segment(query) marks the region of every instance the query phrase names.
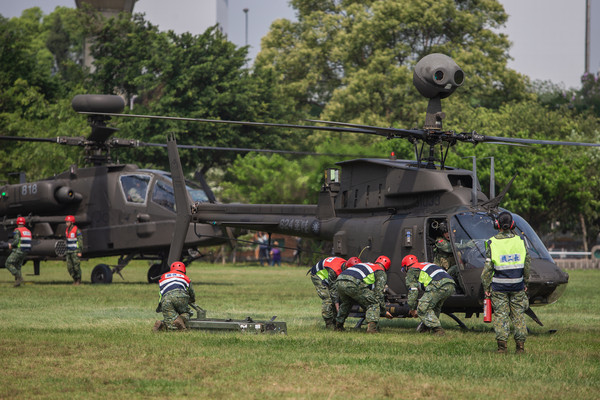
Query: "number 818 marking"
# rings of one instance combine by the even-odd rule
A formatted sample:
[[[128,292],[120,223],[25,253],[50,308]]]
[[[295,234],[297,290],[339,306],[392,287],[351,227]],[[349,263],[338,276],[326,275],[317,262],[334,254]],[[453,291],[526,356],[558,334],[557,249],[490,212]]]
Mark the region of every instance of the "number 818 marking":
[[[28,185],[23,185],[21,189],[21,194],[24,196],[28,195],[32,195],[37,194],[37,184],[30,184]]]

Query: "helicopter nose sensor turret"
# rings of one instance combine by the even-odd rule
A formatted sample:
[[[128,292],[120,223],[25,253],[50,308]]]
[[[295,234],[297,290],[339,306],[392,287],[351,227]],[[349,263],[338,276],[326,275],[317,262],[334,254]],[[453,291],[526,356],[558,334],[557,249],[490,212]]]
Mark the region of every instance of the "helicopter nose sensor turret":
[[[443,54],[435,53],[423,57],[417,64],[414,70],[413,77],[413,83],[417,89],[424,97],[429,98],[439,97],[444,98],[449,96],[459,87],[464,83],[464,71],[455,63],[453,59]]]

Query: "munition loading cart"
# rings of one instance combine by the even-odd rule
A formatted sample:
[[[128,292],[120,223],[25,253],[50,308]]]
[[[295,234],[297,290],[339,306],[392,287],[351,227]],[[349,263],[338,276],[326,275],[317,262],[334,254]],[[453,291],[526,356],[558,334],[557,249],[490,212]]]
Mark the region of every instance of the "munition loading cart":
[[[234,331],[255,334],[279,334],[277,333],[287,334],[287,327],[285,322],[275,322],[276,315],[268,321],[256,321],[249,317],[243,320],[225,319],[213,319],[206,318],[206,311],[195,305],[191,305],[197,312],[197,317],[189,320],[188,324],[188,328],[216,332],[223,332]]]

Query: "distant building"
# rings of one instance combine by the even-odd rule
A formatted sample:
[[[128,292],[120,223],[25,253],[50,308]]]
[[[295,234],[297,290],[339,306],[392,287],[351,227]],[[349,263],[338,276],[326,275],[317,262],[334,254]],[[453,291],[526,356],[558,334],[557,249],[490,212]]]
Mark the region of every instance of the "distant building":
[[[132,13],[136,0],[75,0],[77,8],[81,8],[83,4],[87,4],[98,10],[107,18],[116,17],[121,12],[127,12]],[[92,63],[93,59],[90,54],[91,38],[86,38],[84,45],[84,65],[92,69],[93,67]]]
[[[107,17],[113,17],[124,11],[131,13],[133,10],[136,0],[75,0],[77,8],[81,8],[84,3],[90,5],[94,8],[98,10]]]
[[[135,13],[145,13],[145,19],[153,24],[158,25],[161,31],[171,30],[178,34],[189,32],[193,34],[201,34],[208,28],[218,24],[218,29],[227,36],[228,32],[228,14],[229,0],[137,0]]]
[[[586,0],[586,31],[585,72],[596,74],[600,71],[600,0]]]
[[[117,16],[120,12],[139,13],[145,14],[145,19],[151,23],[158,26],[161,31],[173,30],[177,34],[188,32],[195,34],[201,34],[208,28],[218,24],[218,29],[227,36],[228,30],[228,6],[229,0],[75,0],[76,5],[79,9],[85,3],[90,5],[99,11],[108,18]],[[84,48],[84,65],[92,69],[93,58],[89,55],[90,39],[87,39]]]

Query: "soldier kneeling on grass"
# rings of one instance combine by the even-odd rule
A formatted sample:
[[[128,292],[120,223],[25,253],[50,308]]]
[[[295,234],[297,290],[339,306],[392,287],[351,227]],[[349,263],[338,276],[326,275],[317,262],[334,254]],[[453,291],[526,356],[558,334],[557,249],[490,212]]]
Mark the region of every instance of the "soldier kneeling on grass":
[[[161,276],[159,281],[160,299],[156,312],[162,311],[164,319],[155,323],[153,331],[167,330],[167,331],[187,329],[188,322],[191,316],[190,304],[195,303],[195,293],[190,278],[186,276],[186,268],[184,263],[177,261],[170,266],[170,271],[165,273]]]

